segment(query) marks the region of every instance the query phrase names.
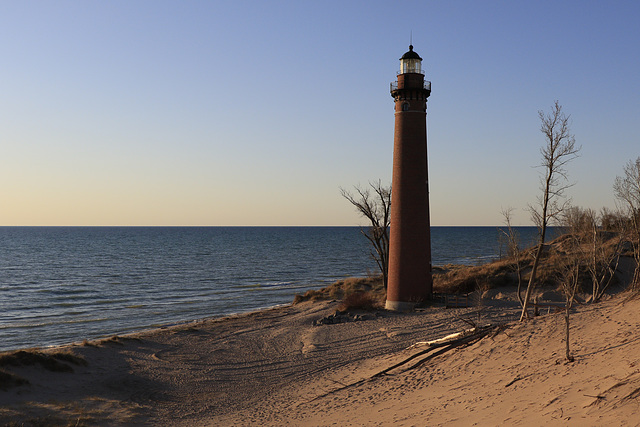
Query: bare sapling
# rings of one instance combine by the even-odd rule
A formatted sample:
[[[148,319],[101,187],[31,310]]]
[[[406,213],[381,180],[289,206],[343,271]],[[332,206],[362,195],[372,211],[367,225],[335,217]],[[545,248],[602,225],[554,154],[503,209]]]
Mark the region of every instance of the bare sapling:
[[[511,219],[512,217],[513,208],[508,208],[501,211],[503,217],[506,230],[502,229],[501,230],[507,241],[507,256],[513,260],[513,268],[517,277],[517,295],[521,305],[521,307],[524,303],[524,299],[522,295],[522,268],[521,257],[520,240],[517,231],[513,228]]]
[[[591,302],[596,302],[600,300],[613,281],[618,265],[621,248],[623,240],[610,231],[606,231],[601,224],[604,216],[596,214],[594,210],[571,207],[566,209],[563,215],[562,224],[565,231],[576,243],[573,250],[580,253],[584,267],[591,279]],[[602,211],[607,213],[606,209]]]
[[[623,168],[624,176],[617,176],[614,185],[614,193],[626,215],[629,226],[629,239],[632,245],[635,262],[635,268],[631,284],[632,289],[640,289],[640,156],[634,161],[629,161]]]
[[[565,323],[565,356],[567,361],[573,362],[575,358],[571,355],[570,346],[570,314],[576,294],[580,284],[580,267],[583,261],[582,253],[578,248],[581,244],[577,235],[572,235],[572,244],[573,248],[563,257],[563,267],[561,275],[561,282],[565,297],[566,302],[564,315]]]
[[[592,284],[592,289],[591,302],[598,302],[604,295],[607,290],[613,282],[619,263],[627,227],[625,222],[618,221],[614,224],[611,224],[612,218],[608,210],[603,208],[599,216],[595,216],[593,211],[589,212],[595,217],[588,222],[591,228],[590,232],[589,247],[589,256],[587,260],[587,266]],[[620,215],[614,215],[613,218],[620,218]]]
[[[369,189],[355,186],[355,195],[341,188],[341,195],[350,202],[362,216],[368,219],[370,225],[367,227],[361,227],[361,232],[372,245],[371,255],[380,269],[382,276],[385,290],[387,289],[389,256],[389,232],[390,218],[391,190],[390,186],[383,186],[380,181],[369,184],[374,194],[372,195]]]
[[[577,291],[580,285],[580,276],[581,268],[589,268],[593,258],[592,248],[595,241],[593,231],[597,231],[596,216],[594,211],[590,209],[582,209],[578,207],[568,207],[562,214],[561,223],[565,233],[569,238],[565,240],[564,253],[561,259],[560,281],[566,301],[564,314],[565,322],[565,358],[570,362],[575,361],[570,351],[570,314]]]
[[[564,113],[559,102],[555,101],[552,111],[546,115],[542,110],[538,112],[541,123],[540,129],[544,136],[545,144],[541,149],[541,162],[538,166],[542,168],[544,172],[541,176],[541,194],[536,205],[529,205],[529,210],[533,221],[539,231],[539,240],[532,267],[523,304],[520,321],[524,321],[528,316],[528,308],[533,290],[536,284],[536,273],[545,248],[545,241],[547,228],[553,221],[557,219],[569,202],[565,198],[565,190],[572,186],[568,182],[566,166],[569,162],[577,157],[580,150],[575,144],[575,137],[570,131],[570,117]]]

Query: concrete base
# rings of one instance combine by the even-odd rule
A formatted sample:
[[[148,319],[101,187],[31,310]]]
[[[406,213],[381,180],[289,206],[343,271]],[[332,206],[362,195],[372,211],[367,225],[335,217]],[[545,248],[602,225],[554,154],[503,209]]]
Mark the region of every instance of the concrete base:
[[[386,300],[385,309],[392,311],[405,312],[409,312],[414,310],[416,303],[399,301],[394,301]]]

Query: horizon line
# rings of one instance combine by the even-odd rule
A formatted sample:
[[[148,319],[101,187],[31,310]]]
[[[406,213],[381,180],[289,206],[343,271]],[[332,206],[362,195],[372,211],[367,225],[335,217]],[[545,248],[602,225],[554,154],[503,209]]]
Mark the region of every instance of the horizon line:
[[[141,225],[137,224],[121,225],[116,224],[104,225],[90,225],[48,224],[32,225],[25,224],[21,225],[0,225],[0,228],[23,227],[29,227],[34,228],[43,227],[75,227],[80,228],[85,227],[102,228],[117,227],[124,228],[122,227],[166,228],[174,227],[177,228],[204,228],[227,227],[261,227],[265,228],[270,227],[274,228],[283,227],[369,227],[369,225],[360,225],[356,224],[348,225],[254,225],[256,224],[250,225]],[[506,227],[506,224],[494,225],[470,225],[430,225],[430,227]],[[534,225],[527,224],[529,225],[512,225],[512,227],[537,227]]]

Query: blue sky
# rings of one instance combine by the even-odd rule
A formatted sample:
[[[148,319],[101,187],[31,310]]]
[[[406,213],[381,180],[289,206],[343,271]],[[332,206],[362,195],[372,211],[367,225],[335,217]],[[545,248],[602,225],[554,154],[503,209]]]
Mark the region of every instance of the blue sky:
[[[575,184],[569,191],[576,205],[594,208],[613,207],[612,184],[626,162],[640,156],[640,26],[640,2],[630,1],[353,1],[233,1],[126,1],[0,1],[0,225],[353,225],[363,223],[338,190],[373,180],[390,182],[393,144],[393,101],[388,91],[399,67],[398,59],[408,48],[410,33],[433,91],[428,104],[428,136],[432,225],[500,225],[502,208],[513,206],[516,223],[531,224],[524,208],[538,196],[539,150],[543,142],[537,110],[549,111],[556,98],[572,118],[572,130],[583,152],[567,169]]]

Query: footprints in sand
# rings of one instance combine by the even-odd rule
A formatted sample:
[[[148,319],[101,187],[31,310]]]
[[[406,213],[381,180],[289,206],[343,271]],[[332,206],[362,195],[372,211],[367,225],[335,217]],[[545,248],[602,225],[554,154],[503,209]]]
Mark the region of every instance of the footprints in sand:
[[[384,327],[379,329],[379,331],[385,334],[387,338],[395,338],[402,337],[413,334],[413,332],[408,332],[399,328],[397,329],[390,329],[386,327]]]
[[[310,329],[305,333],[301,336],[301,340],[302,344],[301,353],[305,355],[312,352],[318,350],[318,346],[314,343],[315,341],[314,339],[317,334],[316,329]]]

